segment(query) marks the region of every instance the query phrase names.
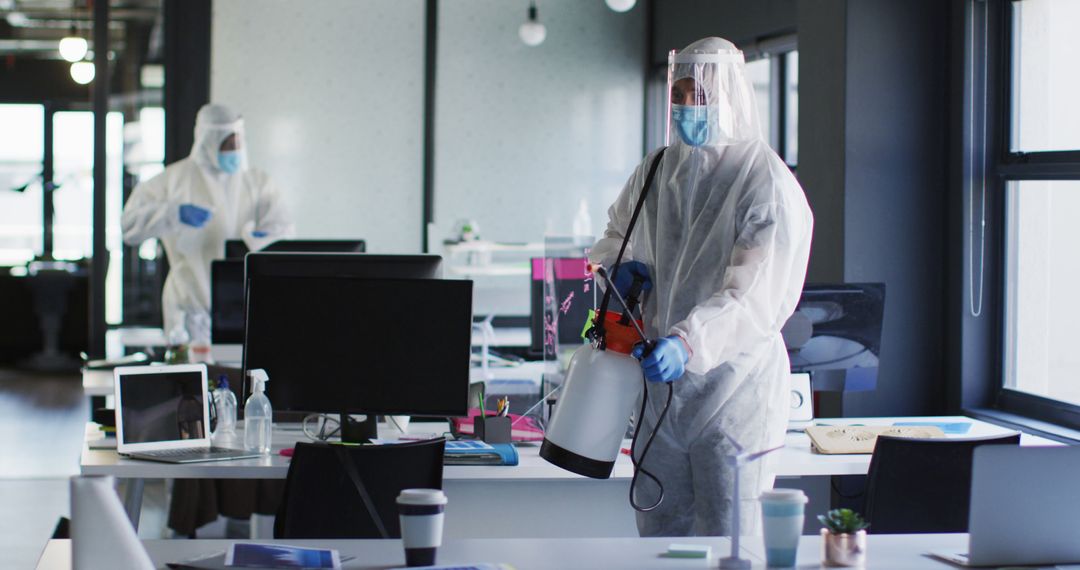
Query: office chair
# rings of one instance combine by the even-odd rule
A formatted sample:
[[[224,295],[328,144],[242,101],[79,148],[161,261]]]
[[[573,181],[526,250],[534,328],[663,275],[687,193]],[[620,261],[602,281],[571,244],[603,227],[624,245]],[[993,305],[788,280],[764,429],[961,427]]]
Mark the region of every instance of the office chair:
[[[1020,433],[1010,435],[981,438],[953,439],[919,439],[878,436],[869,468],[865,512],[872,534],[905,533],[964,533],[968,528],[973,449],[981,445],[1019,445]]]
[[[287,476],[284,496],[275,519],[274,537],[294,539],[311,538],[400,538],[401,534],[396,503],[396,499],[401,490],[408,488],[442,488],[443,461],[445,440],[441,439],[399,444],[355,447],[322,443],[297,443]]]

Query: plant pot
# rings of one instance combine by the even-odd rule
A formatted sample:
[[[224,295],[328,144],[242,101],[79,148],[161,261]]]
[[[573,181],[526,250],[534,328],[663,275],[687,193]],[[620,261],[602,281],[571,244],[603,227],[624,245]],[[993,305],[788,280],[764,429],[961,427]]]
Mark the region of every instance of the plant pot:
[[[864,529],[851,534],[834,534],[826,528],[821,528],[822,544],[822,564],[831,567],[861,567],[865,565],[867,548],[867,535]]]

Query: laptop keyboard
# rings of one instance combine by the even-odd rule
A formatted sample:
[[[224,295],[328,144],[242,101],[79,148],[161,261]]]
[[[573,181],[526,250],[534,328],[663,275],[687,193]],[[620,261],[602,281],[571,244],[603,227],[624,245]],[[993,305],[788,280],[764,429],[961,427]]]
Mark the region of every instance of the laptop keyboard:
[[[146,451],[141,452],[138,454],[147,457],[166,458],[176,458],[196,455],[202,457],[225,456],[237,453],[242,450],[226,448],[213,447],[209,448],[186,448]]]

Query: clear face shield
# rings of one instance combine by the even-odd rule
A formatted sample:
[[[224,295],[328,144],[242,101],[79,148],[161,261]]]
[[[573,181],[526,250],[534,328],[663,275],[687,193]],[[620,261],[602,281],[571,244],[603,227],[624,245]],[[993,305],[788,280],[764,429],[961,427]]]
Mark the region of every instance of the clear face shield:
[[[743,54],[738,50],[722,50],[710,53],[679,53],[672,51],[669,55],[668,78],[668,91],[669,95],[667,141],[668,145],[680,142],[692,147],[725,145],[760,138],[752,87],[745,76]]]

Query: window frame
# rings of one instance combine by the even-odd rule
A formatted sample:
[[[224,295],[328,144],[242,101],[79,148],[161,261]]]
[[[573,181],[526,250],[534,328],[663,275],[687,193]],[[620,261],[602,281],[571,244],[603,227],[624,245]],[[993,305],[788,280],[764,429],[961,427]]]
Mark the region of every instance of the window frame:
[[[975,53],[980,58],[987,58],[987,71],[997,75],[987,80],[987,136],[986,200],[994,202],[992,211],[996,214],[987,221],[998,228],[986,236],[987,248],[996,254],[997,271],[986,278],[996,279],[998,289],[997,302],[987,316],[993,318],[996,352],[991,358],[996,360],[991,368],[995,373],[989,382],[994,410],[1061,426],[1080,431],[1080,406],[1007,387],[1009,342],[1011,333],[1008,310],[1009,304],[1008,213],[1008,188],[1011,183],[1021,181],[1080,180],[1080,150],[1048,151],[1012,151],[1011,146],[1013,132],[1013,3],[1020,0],[991,0],[983,3],[992,20],[987,30],[986,51]]]

